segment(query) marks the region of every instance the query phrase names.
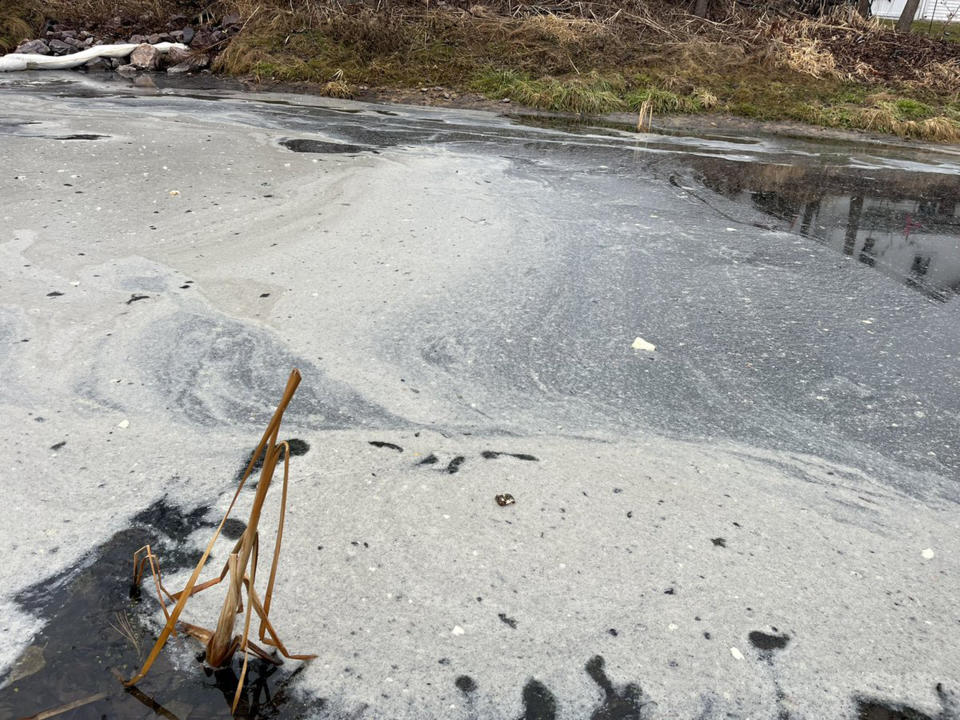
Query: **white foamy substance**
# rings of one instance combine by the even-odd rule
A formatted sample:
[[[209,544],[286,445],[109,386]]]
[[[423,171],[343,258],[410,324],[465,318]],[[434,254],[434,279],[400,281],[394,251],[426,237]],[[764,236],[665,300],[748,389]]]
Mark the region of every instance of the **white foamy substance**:
[[[807,459],[671,442],[603,442],[554,437],[447,439],[433,433],[347,434],[304,436],[316,449],[293,460],[287,523],[271,620],[290,652],[319,654],[302,675],[302,689],[337,702],[346,717],[366,707],[378,717],[441,718],[487,707],[479,716],[520,716],[522,688],[532,679],[542,682],[556,698],[560,718],[584,717],[601,702],[604,693],[583,669],[598,654],[615,688],[638,682],[647,711],[661,717],[697,718],[708,706],[715,715],[774,716],[779,706],[800,717],[844,717],[856,695],[893,695],[937,709],[934,686],[955,677],[958,651],[947,642],[957,621],[953,598],[960,587],[947,565],[921,558],[922,548],[938,547],[954,558],[958,549],[955,513],[923,507],[850,472]],[[276,487],[261,521],[260,593],[266,584],[280,487]],[[211,627],[223,593],[208,591],[189,601],[186,620]],[[465,458],[455,475],[421,460],[441,452]],[[754,631],[788,639],[783,650],[762,651],[748,637]],[[481,457],[485,450],[535,455],[539,461]],[[369,438],[402,445],[404,453],[368,446]],[[465,694],[453,682],[465,674],[478,685]],[[517,504],[501,508],[493,498],[508,491]],[[227,542],[207,573],[212,575],[224,560]],[[188,572],[169,581],[182,585]]]
[[[1,601],[0,606],[0,647],[0,661],[5,662],[0,667],[0,673],[6,674],[13,660],[17,658],[24,649],[24,641],[29,639],[42,628],[43,624],[42,620],[21,610],[16,603],[9,601]]]
[[[573,220],[565,197],[515,171],[510,161],[437,149],[344,159],[291,153],[276,145],[277,134],[222,115],[159,107],[145,120],[80,101],[8,95],[2,112],[41,123],[3,140],[15,178],[5,177],[0,244],[0,418],[5,440],[4,520],[0,537],[0,676],[38,627],[12,602],[22,590],[70,568],[162,495],[183,506],[226,505],[237,466],[254,445],[294,364],[305,374],[282,433],[311,443],[308,454],[293,459],[287,529],[271,618],[291,652],[316,652],[295,687],[327,701],[330,715],[406,718],[519,717],[531,679],[544,685],[563,718],[581,718],[620,696],[646,717],[845,717],[856,695],[889,697],[935,715],[937,682],[951,692],[960,685],[956,506],[909,476],[923,503],[859,472],[812,457],[712,442],[683,443],[635,427],[640,419],[538,374],[552,338],[536,338],[521,393],[502,369],[509,356],[481,352],[448,326],[495,334],[504,309],[475,301],[493,277],[512,292],[556,261],[554,239]],[[211,589],[190,600],[184,619],[209,628],[222,595]],[[260,588],[266,577],[280,488],[273,488],[262,523]],[[614,363],[638,331],[634,324],[602,329],[613,351],[592,372]],[[666,183],[643,183],[643,214],[677,204]],[[109,136],[92,144],[55,141],[60,134],[93,131]],[[559,339],[572,367],[585,349],[573,335]],[[762,652],[749,639],[756,631],[786,645]],[[189,663],[196,648],[183,641],[165,650]],[[482,456],[484,450],[534,455],[538,460]],[[680,239],[708,232],[687,217]],[[204,576],[218,571],[230,543],[225,542]],[[370,439],[397,443],[404,452],[369,446]],[[501,508],[494,497],[506,492],[517,501]],[[676,351],[651,334],[665,357]],[[731,401],[717,387],[713,404]],[[580,192],[586,175],[569,181]]]

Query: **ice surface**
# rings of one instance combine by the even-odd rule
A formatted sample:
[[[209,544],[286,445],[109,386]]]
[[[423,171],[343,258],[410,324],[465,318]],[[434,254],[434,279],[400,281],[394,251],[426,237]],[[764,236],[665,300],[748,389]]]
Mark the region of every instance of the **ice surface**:
[[[0,677],[38,627],[13,601],[25,587],[67,570],[163,495],[181,507],[222,509],[293,365],[305,375],[282,432],[311,446],[294,460],[288,520],[273,619],[291,651],[319,653],[299,679],[299,690],[327,698],[327,716],[430,717],[520,717],[531,698],[552,696],[562,718],[584,718],[618,701],[640,717],[844,717],[860,695],[900,699],[935,716],[937,683],[958,687],[958,513],[953,419],[958,413],[955,309],[808,238],[770,229],[770,216],[699,186],[694,198],[661,157],[685,147],[722,153],[725,143],[672,142],[650,151],[613,136],[596,139],[459,116],[406,111],[397,116],[259,105],[248,97],[213,102],[179,97],[85,99],[6,91],[4,204],[0,210],[0,408],[6,467],[0,553]],[[292,136],[363,145],[380,151],[349,156],[290,152],[278,140]],[[212,626],[219,598],[212,590],[190,600],[188,620]],[[789,155],[790,146],[768,140],[746,145],[756,155]],[[629,346],[640,330],[657,344],[657,353],[634,352]],[[196,649],[183,642],[169,649],[187,667]],[[782,648],[757,647],[751,636],[788,638]],[[261,528],[274,527],[278,498],[270,496]],[[96,131],[99,141],[64,142],[54,137]],[[184,541],[187,549],[205,544],[203,529]],[[210,574],[223,562],[228,543],[218,549]],[[804,143],[794,159],[815,156]]]
[[[934,704],[934,678],[953,678],[953,657],[940,638],[952,632],[956,583],[947,566],[921,560],[925,546],[957,548],[955,516],[917,506],[907,498],[811,458],[798,458],[661,440],[602,442],[548,436],[447,438],[431,432],[377,434],[405,449],[402,454],[368,446],[369,434],[305,435],[317,449],[295,460],[272,622],[291,651],[321,654],[307,666],[302,685],[336,700],[348,715],[368,704],[379,715],[401,718],[460,716],[472,702],[488,708],[492,716],[520,717],[521,688],[533,677],[555,694],[561,717],[586,717],[600,701],[600,690],[583,669],[598,654],[616,685],[637,681],[663,717],[695,718],[708,702],[718,711],[761,715],[774,706],[777,684],[791,699],[783,706],[800,717],[842,717],[852,695],[889,690]],[[212,624],[222,593],[199,594],[188,606],[188,622]],[[790,639],[772,662],[747,639],[751,631],[780,632]],[[435,452],[466,458],[455,475],[419,461]],[[261,546],[273,547],[270,533],[277,523],[278,493],[260,522]],[[490,449],[537,456],[537,462],[481,456]],[[469,701],[453,682],[464,674],[478,684]],[[508,490],[517,504],[501,508],[493,498]],[[231,543],[224,543],[209,575],[219,568]],[[784,463],[801,476],[793,476],[771,463]],[[261,584],[271,557],[261,557]],[[747,661],[739,662],[729,648],[739,647]],[[182,586],[188,572],[170,580]]]

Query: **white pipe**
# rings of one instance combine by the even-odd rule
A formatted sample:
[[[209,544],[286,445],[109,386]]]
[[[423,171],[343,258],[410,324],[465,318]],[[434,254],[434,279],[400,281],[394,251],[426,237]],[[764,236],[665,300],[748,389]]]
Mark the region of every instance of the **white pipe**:
[[[37,54],[13,53],[0,57],[0,72],[45,69],[68,69],[78,67],[93,59],[101,57],[109,57],[122,58],[131,54],[140,44],[129,43],[128,44],[100,45],[72,54],[61,56],[49,56]],[[152,46],[162,53],[166,53],[173,48],[184,50],[190,50],[186,45],[179,43],[162,42]]]

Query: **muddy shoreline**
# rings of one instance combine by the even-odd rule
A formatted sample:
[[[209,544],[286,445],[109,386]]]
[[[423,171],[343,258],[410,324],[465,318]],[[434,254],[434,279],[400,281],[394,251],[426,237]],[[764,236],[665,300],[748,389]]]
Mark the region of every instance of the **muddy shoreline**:
[[[758,120],[726,114],[705,112],[697,114],[656,115],[653,119],[649,133],[711,134],[742,134],[841,142],[866,143],[883,146],[951,151],[960,151],[960,145],[938,143],[857,129],[838,129],[785,120]],[[637,118],[635,114],[619,112],[600,115],[588,115],[543,110],[511,101],[492,100],[478,93],[461,92],[438,86],[418,88],[362,87],[348,99],[373,104],[487,111],[501,116],[538,119],[551,122],[555,127],[611,127],[632,132],[637,132]],[[224,83],[250,93],[282,93],[317,98],[329,98],[322,85],[300,82],[259,81],[252,78],[206,72],[193,77],[196,87],[203,88],[205,78],[211,78],[217,87]],[[151,75],[141,75],[139,81],[130,83],[150,87]]]

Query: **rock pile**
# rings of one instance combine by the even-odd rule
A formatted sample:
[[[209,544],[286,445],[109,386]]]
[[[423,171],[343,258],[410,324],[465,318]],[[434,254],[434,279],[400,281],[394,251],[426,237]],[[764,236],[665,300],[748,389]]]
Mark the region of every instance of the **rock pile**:
[[[128,35],[123,33],[124,24],[120,17],[114,18],[96,32],[66,28],[50,23],[43,37],[22,42],[14,52],[56,56],[68,55],[97,45],[130,43],[140,45],[127,59],[113,58],[97,58],[78,69],[93,72],[116,71],[122,75],[131,76],[139,73],[163,70],[171,74],[194,73],[207,68],[215,55],[223,50],[242,25],[242,19],[236,14],[225,15],[216,25],[209,23],[196,27],[181,15],[170,18],[165,31],[146,34],[139,33]],[[164,56],[151,46],[162,42],[180,43],[189,46],[189,50],[173,49]]]

